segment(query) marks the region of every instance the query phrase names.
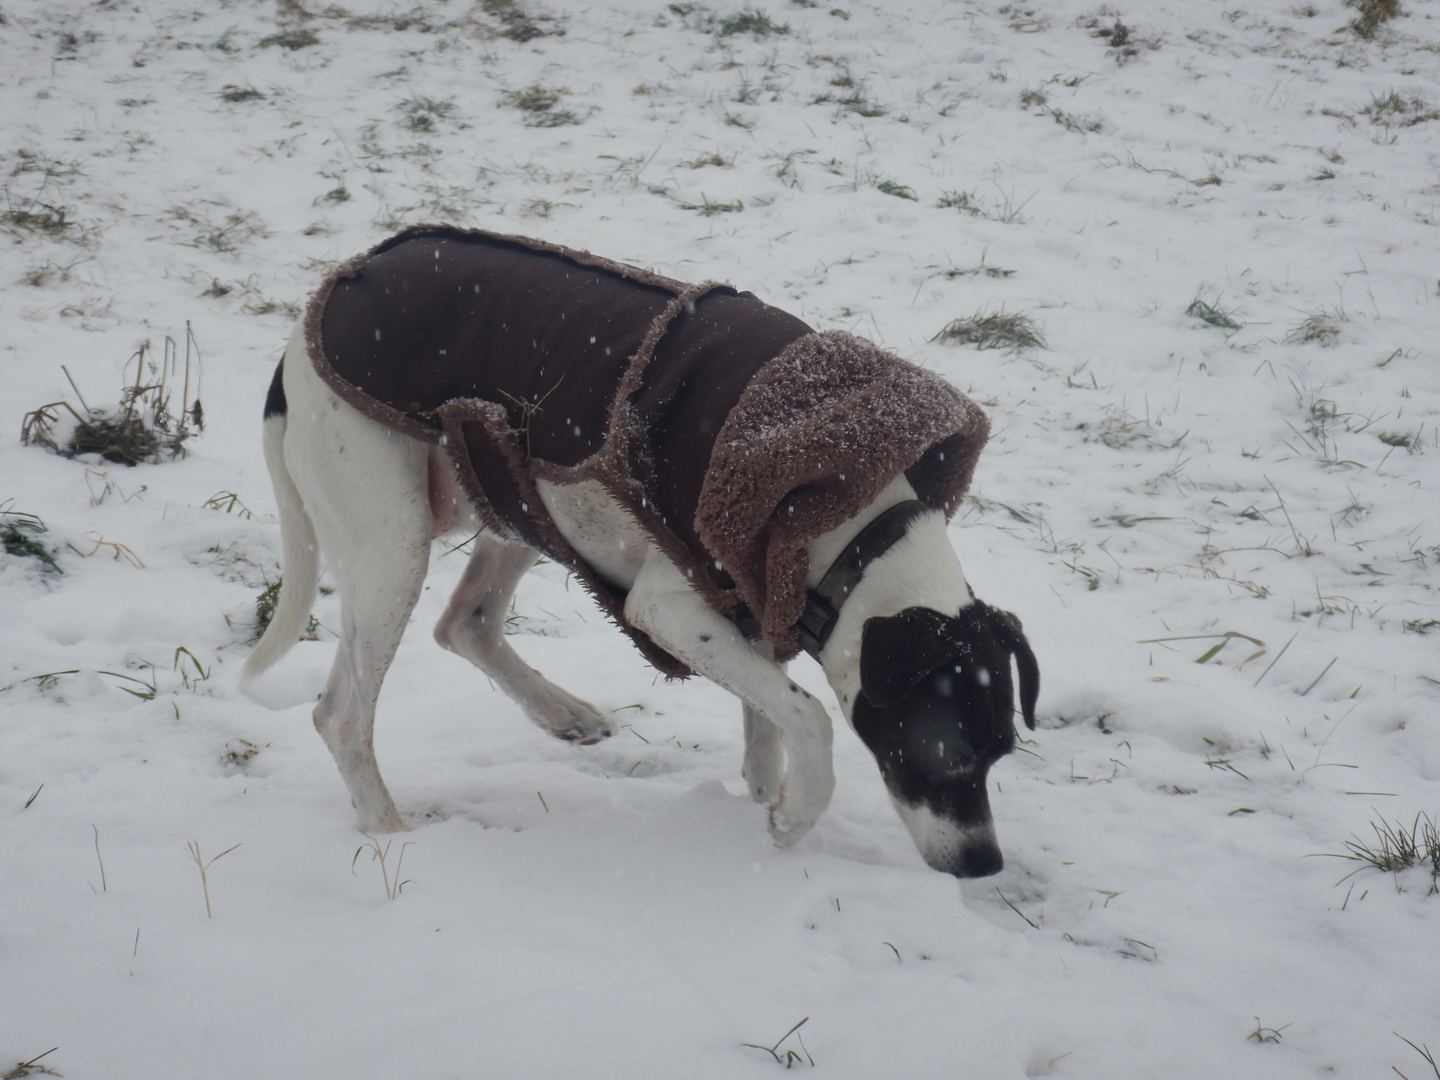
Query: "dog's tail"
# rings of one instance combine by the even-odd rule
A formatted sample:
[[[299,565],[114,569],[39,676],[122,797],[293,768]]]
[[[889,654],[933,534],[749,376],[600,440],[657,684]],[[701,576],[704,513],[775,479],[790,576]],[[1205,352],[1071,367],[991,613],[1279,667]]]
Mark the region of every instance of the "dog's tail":
[[[282,379],[283,359],[277,369],[266,400],[263,433],[264,457],[272,480],[281,526],[283,579],[269,624],[245,664],[239,679],[243,688],[284,656],[298,639],[307,625],[319,580],[319,550],[313,524],[286,463],[284,449],[287,415]],[[287,353],[292,362],[304,362],[303,352],[297,354],[293,342]]]

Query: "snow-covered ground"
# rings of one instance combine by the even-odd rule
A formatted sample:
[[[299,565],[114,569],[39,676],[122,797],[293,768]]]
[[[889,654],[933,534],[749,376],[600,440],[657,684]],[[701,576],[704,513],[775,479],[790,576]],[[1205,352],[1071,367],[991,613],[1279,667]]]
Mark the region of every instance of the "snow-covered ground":
[[[1389,874],[1323,855],[1440,809],[1440,261],[1440,3],[1415,0],[1365,38],[1337,0],[1094,5],[1086,0],[769,0],[759,8],[636,0],[432,0],[417,7],[160,0],[0,0],[0,526],[39,519],[60,574],[32,556],[0,554],[0,1071],[32,1059],[68,1077],[761,1077],[789,1064],[832,1077],[1426,1077],[1440,1048],[1440,905],[1429,867]],[[430,584],[380,700],[378,755],[412,832],[364,850],[340,778],[308,719],[333,651],[334,597],[319,599],[320,641],[301,643],[250,700],[236,691],[260,590],[279,573],[274,504],[259,452],[259,408],[294,309],[324,269],[410,221],[443,220],[541,236],[690,279],[724,278],[824,328],[852,329],[946,376],[987,407],[996,430],[951,536],[979,595],[1022,616],[1043,668],[1040,729],[990,774],[1006,870],[961,884],[922,865],[857,738],[840,732],[834,805],[794,850],[775,850],[739,779],[739,705],[712,685],[661,681],[554,564],[521,586],[512,639],[527,660],[616,716],[617,737],[582,749],[548,739],[478,673],[429,639],[464,557],[437,543]],[[182,460],[134,468],[20,445],[25,414],[52,401],[113,407],[141,342],[177,341],[182,374],[189,324],[205,427]],[[990,350],[930,340],[954,319],[999,310],[1030,319],[1047,346]],[[805,659],[794,674],[819,692],[820,673]]]

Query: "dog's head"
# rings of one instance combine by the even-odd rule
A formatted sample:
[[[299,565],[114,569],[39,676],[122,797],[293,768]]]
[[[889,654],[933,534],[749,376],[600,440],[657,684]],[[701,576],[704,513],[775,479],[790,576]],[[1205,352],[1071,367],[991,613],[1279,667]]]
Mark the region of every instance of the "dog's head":
[[[1016,616],[975,601],[952,616],[923,607],[908,608],[892,616],[870,618],[863,626],[860,662],[861,690],[852,713],[854,728],[875,756],[890,795],[928,865],[960,877],[982,877],[999,872],[1004,862],[995,837],[986,786],[988,769],[1015,746],[1012,656],[1019,671],[1020,705],[1027,727],[1034,729],[1040,670]]]

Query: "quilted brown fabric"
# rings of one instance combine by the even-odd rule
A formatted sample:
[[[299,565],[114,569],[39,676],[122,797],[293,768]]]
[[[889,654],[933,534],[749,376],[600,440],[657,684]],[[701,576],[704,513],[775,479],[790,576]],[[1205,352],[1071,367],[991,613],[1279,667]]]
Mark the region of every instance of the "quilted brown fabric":
[[[305,316],[309,359],[330,387],[349,404],[406,436],[445,445],[468,496],[489,528],[535,547],[571,570],[656,667],[669,676],[689,675],[687,667],[623,620],[624,593],[592,572],[549,519],[534,482],[597,480],[630,512],[715,609],[733,617],[748,608],[782,660],[796,653],[794,626],[803,607],[807,543],[863,508],[896,474],[906,472],[922,498],[950,514],[963,496],[989,429],[983,412],[948,383],[848,333],[815,333],[800,320],[722,284],[687,285],[643,270],[539,241],[443,226],[421,226],[403,232],[339,267],[312,297]]]

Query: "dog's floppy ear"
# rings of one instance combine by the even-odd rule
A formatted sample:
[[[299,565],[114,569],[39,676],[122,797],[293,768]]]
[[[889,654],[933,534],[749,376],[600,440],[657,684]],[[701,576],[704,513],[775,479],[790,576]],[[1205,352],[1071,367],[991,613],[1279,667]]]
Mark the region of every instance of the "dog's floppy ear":
[[[1026,639],[1019,618],[1011,612],[990,608],[989,612],[991,629],[998,643],[1014,656],[1019,675],[1021,711],[1028,729],[1034,730],[1036,723],[1035,710],[1038,697],[1040,678],[1038,663],[1033,652]]]
[[[956,646],[949,625],[954,619],[931,609],[917,607],[906,609],[896,615],[869,619],[863,628],[860,663],[861,688],[866,698],[877,707],[893,706],[908,697],[922,679],[955,656]]]

